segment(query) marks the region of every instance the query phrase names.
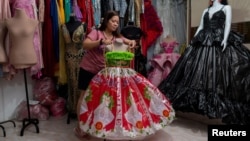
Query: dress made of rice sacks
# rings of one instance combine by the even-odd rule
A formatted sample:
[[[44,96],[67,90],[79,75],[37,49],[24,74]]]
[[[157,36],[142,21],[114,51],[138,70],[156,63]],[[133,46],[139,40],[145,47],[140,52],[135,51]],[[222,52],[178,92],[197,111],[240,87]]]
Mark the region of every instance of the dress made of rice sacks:
[[[95,137],[113,140],[133,140],[142,139],[147,136],[153,134],[158,130],[162,129],[172,122],[175,116],[175,113],[168,99],[152,84],[143,76],[134,70],[129,68],[130,62],[133,58],[134,54],[127,52],[120,52],[116,51],[106,53],[106,67],[99,72],[91,81],[82,101],[80,111],[80,128],[85,132]]]
[[[235,32],[231,31],[228,40],[226,49],[222,52],[223,47],[220,45],[223,39],[225,18],[225,14],[222,9],[214,13],[210,19],[209,16],[209,12],[205,13],[203,21],[204,27],[192,40],[191,43],[180,58],[171,72],[166,79],[162,81],[158,88],[168,97],[172,103],[175,110],[185,112],[191,112],[203,115],[213,119],[221,119],[226,124],[250,124],[250,52],[242,43],[242,36]]]

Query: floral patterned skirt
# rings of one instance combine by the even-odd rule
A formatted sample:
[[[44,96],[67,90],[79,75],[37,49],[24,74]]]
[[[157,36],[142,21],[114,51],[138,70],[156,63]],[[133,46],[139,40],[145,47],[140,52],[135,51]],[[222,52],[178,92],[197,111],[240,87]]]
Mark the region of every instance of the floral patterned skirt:
[[[100,138],[115,140],[126,140],[124,139],[132,140],[141,139],[152,134],[170,124],[174,119],[175,113],[168,99],[152,84],[143,76],[130,68],[108,67],[100,71],[91,81],[82,101],[80,111],[80,126],[83,131],[88,133],[93,136]]]

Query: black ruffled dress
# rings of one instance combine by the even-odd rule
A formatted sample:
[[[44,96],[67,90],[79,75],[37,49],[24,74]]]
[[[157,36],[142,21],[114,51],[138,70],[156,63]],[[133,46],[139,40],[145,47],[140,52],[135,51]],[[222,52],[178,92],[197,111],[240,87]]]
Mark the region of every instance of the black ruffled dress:
[[[222,48],[221,44],[224,34],[224,30],[225,16],[224,12],[221,10],[213,14],[210,20],[208,11],[204,16],[204,27],[192,40],[190,44],[176,64],[174,68],[165,80],[159,85],[159,89],[168,97],[172,103],[175,111],[190,112],[204,115],[210,118],[222,119],[222,122],[229,124],[250,124],[250,52],[242,43],[243,37],[232,30],[230,33],[226,49],[222,52]]]

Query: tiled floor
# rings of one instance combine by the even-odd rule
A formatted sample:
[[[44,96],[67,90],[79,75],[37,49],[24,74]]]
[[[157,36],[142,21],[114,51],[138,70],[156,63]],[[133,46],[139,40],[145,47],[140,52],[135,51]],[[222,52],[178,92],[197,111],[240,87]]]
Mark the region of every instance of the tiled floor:
[[[4,124],[6,132],[6,137],[4,137],[0,128],[0,141],[81,141],[73,134],[73,129],[77,123],[76,120],[71,120],[70,124],[66,124],[66,116],[59,119],[57,118],[50,117],[50,119],[46,121],[39,121],[39,128],[40,132],[36,134],[35,126],[31,124],[29,127],[24,130],[24,135],[20,137],[20,133],[22,126],[22,122],[16,121],[16,126],[14,129],[13,124],[9,123]],[[182,118],[178,117],[173,123],[163,130],[156,133],[156,134],[145,139],[142,141],[207,141],[207,128],[206,124],[203,124],[195,121]],[[100,139],[92,138],[88,141],[103,141]],[[83,140],[87,141],[87,139]]]

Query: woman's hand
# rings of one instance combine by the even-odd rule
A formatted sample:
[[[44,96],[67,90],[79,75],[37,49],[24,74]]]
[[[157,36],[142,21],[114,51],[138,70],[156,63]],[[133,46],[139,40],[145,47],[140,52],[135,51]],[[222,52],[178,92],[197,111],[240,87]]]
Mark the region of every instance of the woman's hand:
[[[129,47],[131,48],[135,48],[136,46],[136,41],[134,40],[130,40],[128,43]]]

